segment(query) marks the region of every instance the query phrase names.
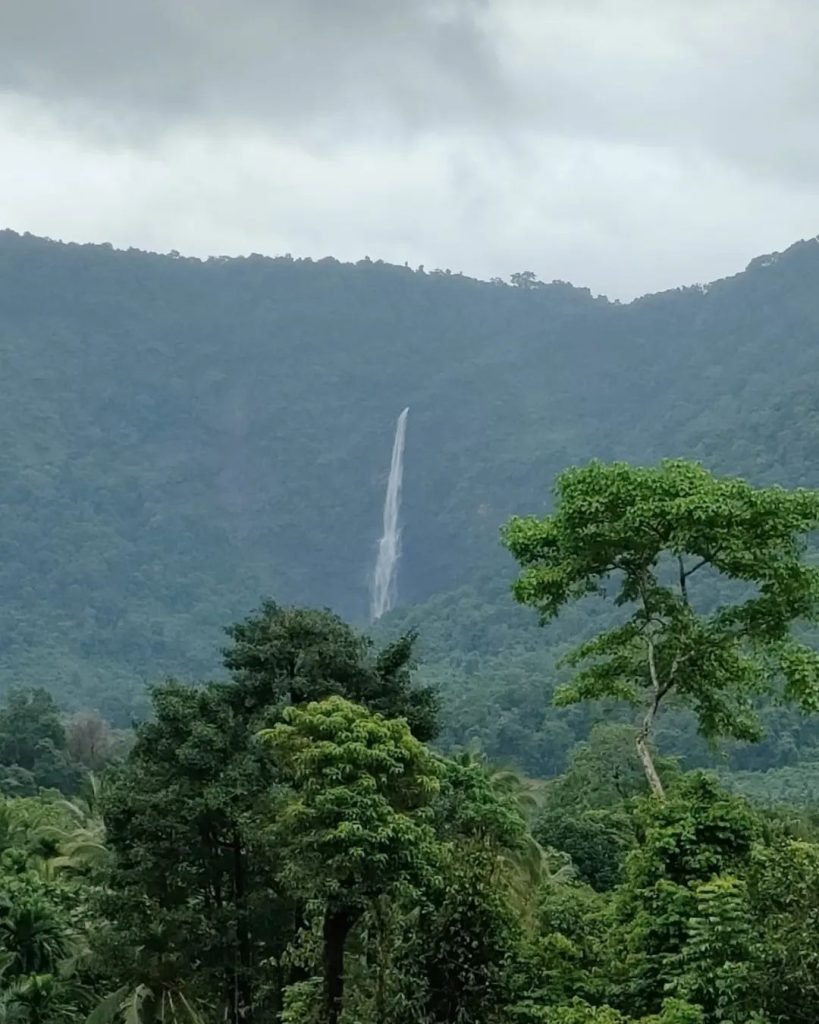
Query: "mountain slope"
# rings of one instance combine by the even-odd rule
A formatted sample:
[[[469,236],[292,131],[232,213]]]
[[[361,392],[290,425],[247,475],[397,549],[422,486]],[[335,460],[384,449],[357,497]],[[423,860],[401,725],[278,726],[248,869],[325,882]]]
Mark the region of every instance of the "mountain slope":
[[[544,509],[553,477],[564,465],[594,456],[652,460],[665,455],[699,456],[717,470],[745,474],[756,480],[819,485],[819,400],[812,385],[819,371],[819,243],[803,242],[711,287],[678,290],[620,306],[564,284],[520,289],[366,261],[356,265],[264,258],[196,260],[58,243],[0,231],[0,486],[3,514],[0,530],[0,684],[33,679],[54,685],[76,703],[92,701],[114,715],[128,708],[142,681],[170,672],[201,676],[217,669],[221,626],[265,596],[324,605],[363,622],[395,416],[410,405],[406,455],[401,601],[420,602],[487,576],[511,575],[512,568],[497,548],[497,525],[512,512]]]

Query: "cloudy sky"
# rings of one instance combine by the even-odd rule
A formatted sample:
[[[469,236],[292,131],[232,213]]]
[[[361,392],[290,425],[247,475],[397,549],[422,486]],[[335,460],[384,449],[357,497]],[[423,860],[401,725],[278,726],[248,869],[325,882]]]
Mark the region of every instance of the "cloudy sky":
[[[0,0],[0,225],[59,238],[205,255],[250,252],[385,259],[461,270],[484,278],[530,268],[545,280],[564,279],[619,298],[735,273],[753,257],[819,233],[819,5],[813,0]]]

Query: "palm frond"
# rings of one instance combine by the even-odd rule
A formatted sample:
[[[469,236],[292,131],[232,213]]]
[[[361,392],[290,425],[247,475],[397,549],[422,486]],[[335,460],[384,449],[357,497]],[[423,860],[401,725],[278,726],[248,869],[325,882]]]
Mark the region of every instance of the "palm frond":
[[[128,993],[128,987],[124,986],[105,997],[86,1018],[85,1024],[113,1024],[121,1013],[124,1001]]]

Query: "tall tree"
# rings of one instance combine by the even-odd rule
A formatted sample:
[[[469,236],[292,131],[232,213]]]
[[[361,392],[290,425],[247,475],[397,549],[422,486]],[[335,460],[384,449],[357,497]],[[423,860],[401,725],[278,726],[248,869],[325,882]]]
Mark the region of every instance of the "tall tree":
[[[294,895],[275,887],[283,865],[270,831],[278,810],[279,770],[268,747],[255,741],[257,731],[278,721],[288,707],[339,694],[395,716],[405,716],[425,738],[435,732],[436,704],[433,692],[412,685],[410,636],[376,653],[368,640],[329,612],[280,607],[269,601],[256,613],[227,630],[233,642],[224,655],[234,681],[197,688],[170,682],[153,690],[154,719],[139,728],[136,743],[122,767],[116,770],[106,799],[105,824],[114,859],[110,918],[116,921],[120,948],[138,947],[160,921],[165,958],[187,966],[200,995],[223,1007],[229,1021],[249,1022],[257,1012],[276,1012],[281,991],[294,978],[282,955],[305,922],[306,908]],[[125,957],[116,981],[154,986],[141,961]],[[265,962],[274,976],[263,978],[254,965]]]
[[[41,687],[27,690],[17,689],[10,693],[4,707],[0,709],[0,765],[18,765],[28,770],[33,770],[43,749],[50,747],[60,750],[65,747],[66,735],[60,717],[60,710],[53,697]]]
[[[291,903],[271,884],[277,869],[277,854],[266,834],[275,807],[275,773],[269,753],[254,741],[249,720],[236,713],[219,687],[197,688],[169,682],[153,692],[154,720],[141,726],[129,760],[113,774],[103,801],[106,832],[114,861],[105,908],[111,932],[101,938],[115,967],[113,981],[135,991],[142,985],[153,991],[176,986],[180,976],[191,979],[190,998],[202,998],[217,1004],[231,1024],[253,1020],[258,1009],[259,961],[280,956],[290,937]]]
[[[544,519],[515,517],[503,528],[504,543],[523,568],[513,590],[518,601],[536,608],[544,620],[552,619],[568,603],[591,593],[605,594],[630,613],[625,621],[577,647],[566,660],[580,670],[557,698],[564,704],[588,699],[617,698],[643,708],[636,744],[648,782],[657,796],[665,792],[649,747],[657,713],[671,699],[694,710],[703,736],[756,740],[761,731],[753,700],[760,694],[778,692],[807,710],[819,709],[819,653],[794,638],[792,628],[798,620],[816,621],[819,604],[819,568],[805,562],[805,537],[819,522],[819,491],[755,488],[739,479],[717,479],[700,465],[684,461],[665,461],[657,468],[637,468],[621,463],[594,462],[585,467],[568,469],[558,477],[556,510]],[[698,595],[693,592],[694,576],[707,579]],[[740,584],[741,597],[728,600]]]
[[[431,802],[439,788],[437,760],[412,736],[404,720],[387,720],[338,696],[286,711],[284,721],[261,734],[272,749],[278,766],[293,786],[293,796],[282,819],[281,841],[287,852],[286,878],[304,898],[322,902],[323,1022],[337,1024],[344,1000],[344,955],[349,934],[373,900],[421,879],[434,863],[438,852],[434,831],[419,812]]]

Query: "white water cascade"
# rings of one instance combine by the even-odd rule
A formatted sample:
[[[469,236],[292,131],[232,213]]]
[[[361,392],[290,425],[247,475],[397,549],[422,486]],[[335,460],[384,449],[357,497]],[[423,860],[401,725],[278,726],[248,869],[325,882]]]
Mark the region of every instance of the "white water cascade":
[[[407,419],[409,408],[405,408],[398,418],[396,428],[383,513],[383,533],[378,545],[378,553],[371,581],[371,593],[370,614],[373,622],[392,609],[397,594],[397,568],[401,550],[401,540],[399,520]]]

